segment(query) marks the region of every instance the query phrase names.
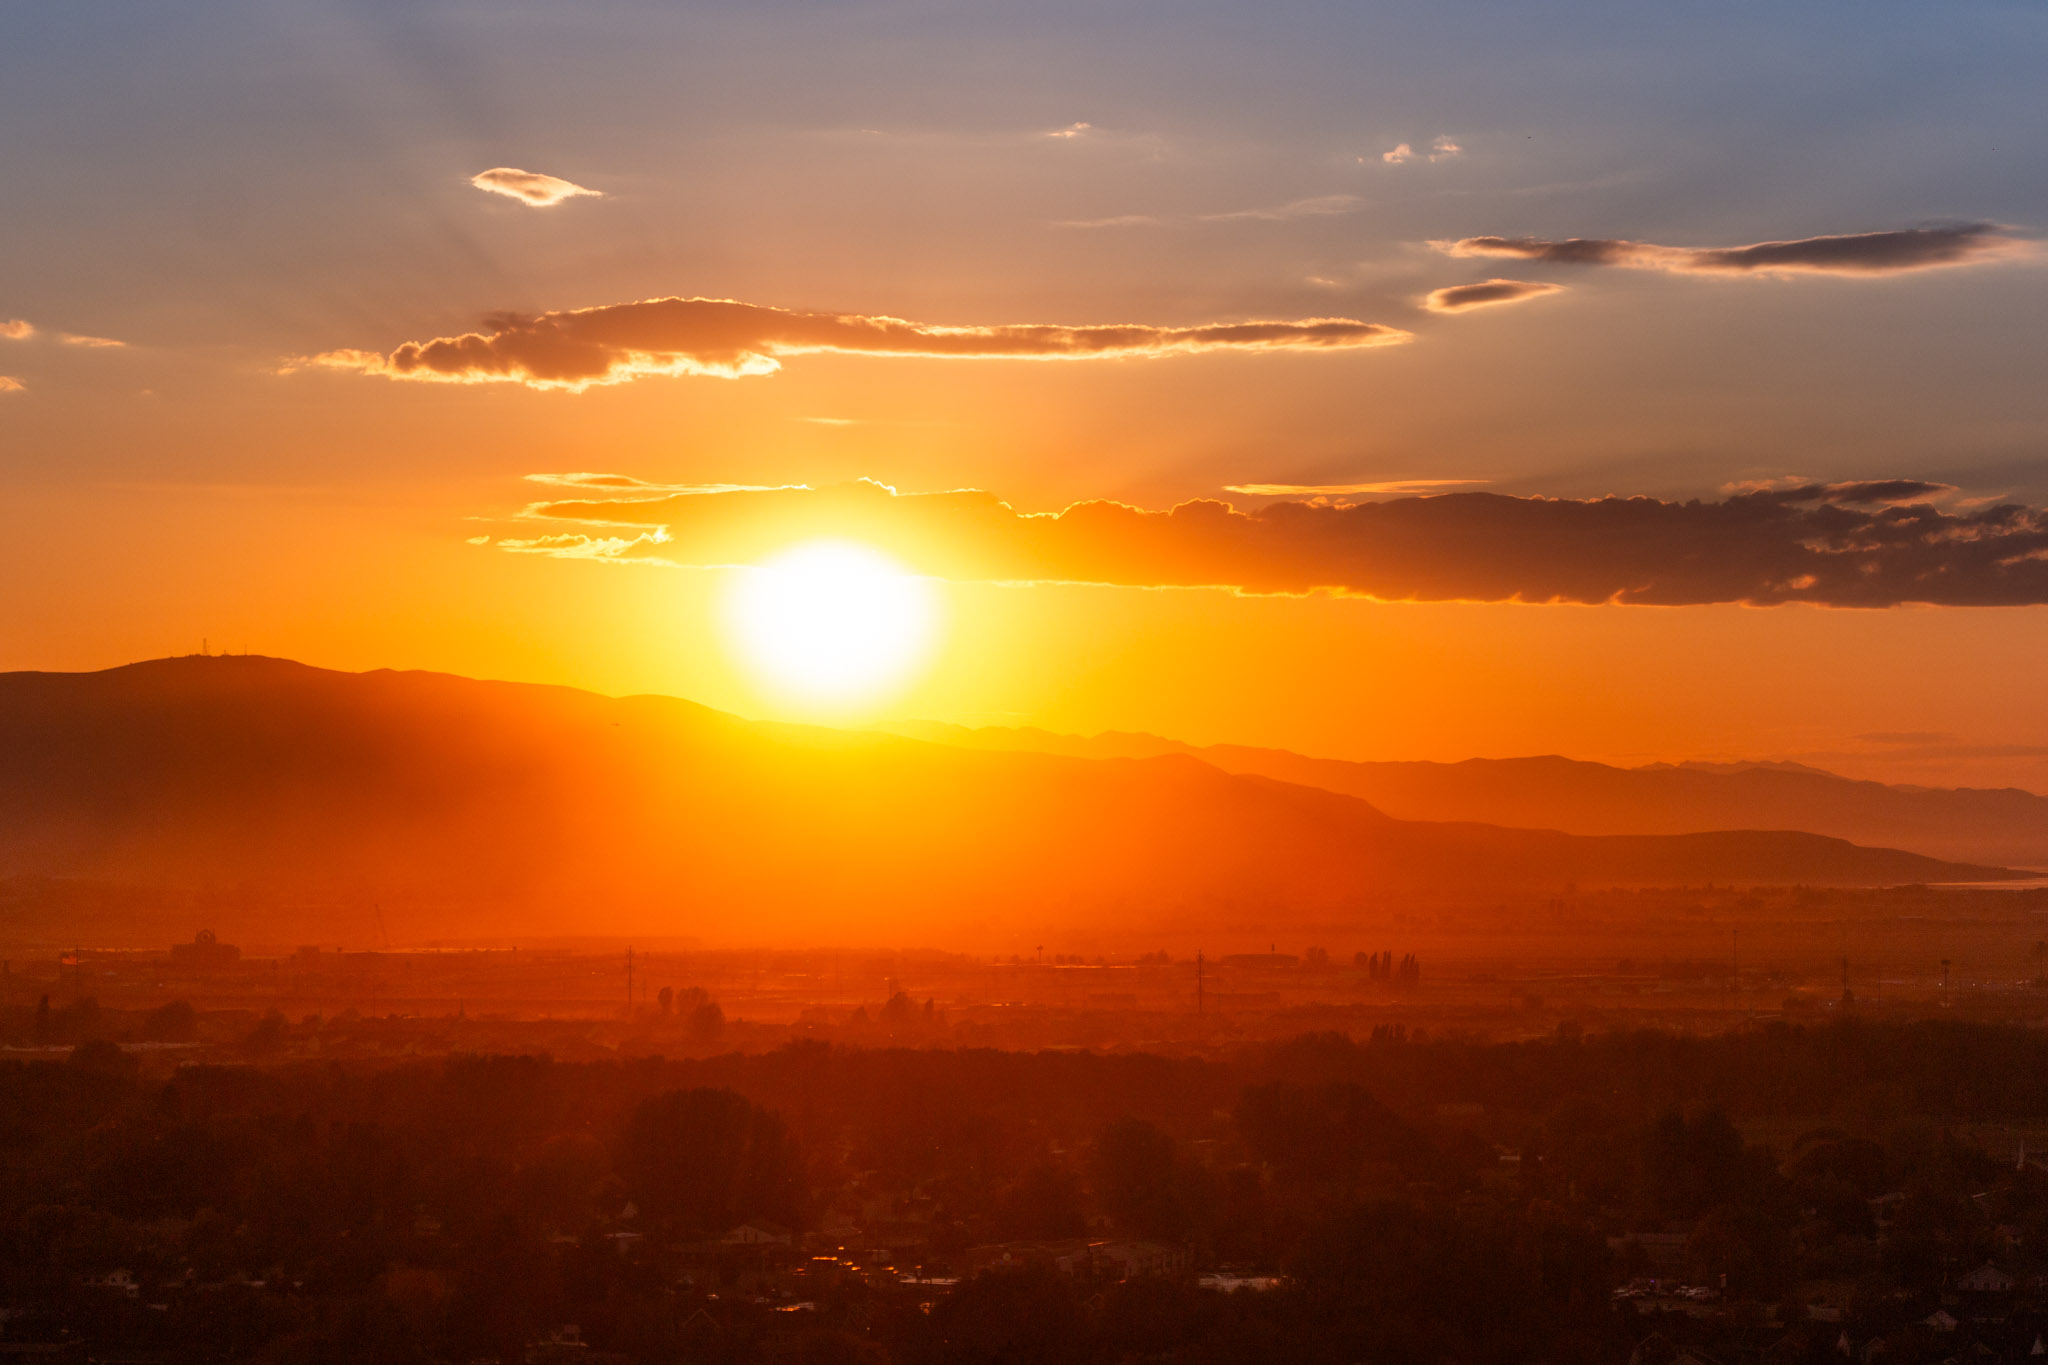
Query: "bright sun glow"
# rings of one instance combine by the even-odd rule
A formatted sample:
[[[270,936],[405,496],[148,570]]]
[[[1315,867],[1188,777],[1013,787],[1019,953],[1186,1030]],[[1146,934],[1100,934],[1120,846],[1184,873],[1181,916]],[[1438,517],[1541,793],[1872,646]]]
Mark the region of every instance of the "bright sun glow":
[[[801,701],[838,707],[859,705],[905,683],[925,663],[935,642],[940,604],[932,584],[869,546],[843,541],[817,541],[796,546],[755,567],[734,573],[725,600],[727,633],[741,659],[769,688]]]

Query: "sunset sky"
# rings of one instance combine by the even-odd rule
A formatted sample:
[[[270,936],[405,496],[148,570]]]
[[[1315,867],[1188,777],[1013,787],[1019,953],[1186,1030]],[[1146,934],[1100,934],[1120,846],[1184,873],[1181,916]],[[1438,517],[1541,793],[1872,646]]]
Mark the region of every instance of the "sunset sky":
[[[2048,787],[2048,176],[2048,11],[2037,4],[753,4],[16,5],[0,32],[0,488],[12,521],[0,551],[0,669],[90,669],[202,647],[688,697],[749,715],[855,723],[907,717],[1262,744],[1339,757],[1448,759],[1553,752],[1613,761],[1792,758],[1893,781]],[[819,538],[855,541],[928,578],[935,635],[895,687],[837,705],[765,686],[724,625],[742,569]]]

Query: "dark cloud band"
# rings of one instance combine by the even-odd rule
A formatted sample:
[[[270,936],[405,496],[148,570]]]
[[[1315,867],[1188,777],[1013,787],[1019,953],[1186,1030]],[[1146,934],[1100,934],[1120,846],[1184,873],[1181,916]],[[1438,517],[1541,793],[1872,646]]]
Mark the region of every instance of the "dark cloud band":
[[[2024,250],[2025,244],[1997,224],[1979,223],[1824,236],[1712,248],[1675,247],[1622,239],[1593,238],[1547,239],[1527,237],[1480,236],[1435,244],[1453,256],[1507,258],[1565,265],[1607,266],[1723,275],[1804,273],[1852,276],[1884,276],[1932,268],[1978,263],[2010,256]]]
[[[2009,605],[2048,603],[2048,514],[2013,503],[1951,510],[1934,502],[1954,490],[1921,480],[1747,488],[1718,501],[1673,502],[1641,497],[1570,500],[1465,492],[1358,502],[1278,501],[1247,511],[1206,499],[1155,512],[1110,502],[1079,503],[1057,514],[1023,514],[984,491],[902,495],[876,484],[620,499],[597,497],[536,503],[529,517],[585,526],[501,546],[531,552],[696,565],[745,564],[800,537],[837,536],[870,540],[928,573],[953,579],[1218,587],[1253,593],[1339,592],[1388,599],[1653,604],[1808,603],[1867,608],[1902,604]]]

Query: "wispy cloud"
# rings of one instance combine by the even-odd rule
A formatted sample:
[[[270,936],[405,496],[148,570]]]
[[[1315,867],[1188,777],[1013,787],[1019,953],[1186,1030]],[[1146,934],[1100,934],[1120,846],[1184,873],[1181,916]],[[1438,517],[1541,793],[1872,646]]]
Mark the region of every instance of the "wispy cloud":
[[[1791,498],[1795,500],[1854,505],[1889,505],[1956,501],[1957,487],[1949,483],[1904,478],[1826,483],[1797,475],[1774,479],[1738,481],[1724,485],[1721,491],[1725,496],[1770,495]],[[1989,505],[1996,499],[1973,499],[1966,502],[1977,507]]]
[[[499,167],[483,171],[470,178],[470,183],[480,190],[514,199],[534,208],[552,207],[574,197],[601,197],[603,193],[554,176],[510,167]]]
[[[673,491],[674,485],[646,481],[629,475],[583,471],[533,473],[523,477],[528,481],[552,486],[620,492],[649,491],[658,493]]]
[[[1380,154],[1379,159],[1387,165],[1403,165],[1421,158],[1433,163],[1450,159],[1462,154],[1464,148],[1450,136],[1439,136],[1432,141],[1425,153],[1418,154],[1413,145],[1405,141]],[[1361,156],[1356,159],[1361,163],[1366,163],[1368,158]]]
[[[1415,495],[1451,488],[1484,484],[1491,481],[1478,479],[1416,479],[1332,484],[1253,483],[1226,485],[1225,491],[1251,496],[1272,497],[1318,497],[1368,495]]]
[[[1341,215],[1354,212],[1366,203],[1365,199],[1347,192],[1299,198],[1279,204],[1167,217],[1152,214],[1132,213],[1085,219],[1055,220],[1053,227],[1068,229],[1114,229],[1209,223],[1256,222],[1283,222],[1298,219]]]
[[[1940,267],[1981,263],[2020,255],[2030,248],[1999,224],[1981,223],[1835,235],[1722,247],[1675,247],[1622,239],[1594,238],[1547,239],[1527,237],[1484,236],[1432,243],[1452,256],[1509,258],[1567,265],[1611,266],[1672,272],[1729,275],[1760,274],[1815,274],[1873,277]]]
[[[1170,144],[1160,133],[1079,121],[1056,128],[1028,125],[1001,127],[968,127],[948,119],[935,123],[885,126],[829,126],[809,130],[811,136],[872,146],[926,147],[1001,153],[1034,149],[1044,154],[1059,155],[1050,145],[1121,157],[1136,155],[1154,161],[1165,155]]]
[[[1126,228],[1162,225],[1166,220],[1152,215],[1136,214],[1124,214],[1095,219],[1061,220],[1054,223],[1055,227],[1081,229]]]
[[[1282,221],[1305,217],[1328,216],[1353,212],[1365,202],[1360,196],[1340,193],[1296,199],[1280,205],[1197,215],[1200,221],[1219,222],[1248,220],[1267,221]]]
[[[10,376],[0,375],[0,393],[26,392],[26,386],[18,379]]]
[[[663,483],[646,481],[626,475],[590,472],[545,472],[525,475],[527,481],[549,486],[601,493],[622,498],[643,497],[690,496],[721,493],[766,491],[779,485],[753,485],[729,483]]]
[[[620,563],[660,563],[659,552],[667,542],[667,535],[658,530],[630,537],[596,536],[580,533],[555,534],[527,539],[502,538],[495,543],[497,548],[514,553],[545,555],[550,557]]]
[[[109,349],[126,347],[127,343],[116,339],[92,335],[60,332],[55,335],[60,344],[73,347]],[[38,329],[26,320],[18,319],[0,320],[0,339],[15,340],[27,340],[38,335]]]
[[[1485,281],[1441,288],[1433,291],[1424,298],[1423,306],[1430,311],[1447,314],[1468,311],[1475,308],[1520,302],[1562,292],[1563,285],[1496,278]]]
[[[1244,511],[1207,498],[1156,511],[1110,502],[1082,502],[1055,514],[1026,514],[980,490],[907,495],[874,483],[629,500],[594,497],[534,505],[529,517],[621,532],[568,531],[511,546],[529,553],[695,565],[746,564],[797,536],[843,535],[885,546],[922,572],[955,579],[1224,588],[1259,595],[1331,592],[1400,600],[1666,605],[1803,603],[1869,608],[1915,603],[1984,606],[2048,604],[2048,511],[2009,503],[1964,511],[1899,500],[1911,490],[1945,487],[1916,480],[1874,480],[1751,491],[1711,502],[1612,497],[1580,500],[1462,491],[1361,501],[1283,500]]]
[[[1338,351],[1394,344],[1411,339],[1402,329],[1342,317],[1222,322],[1177,327],[1136,324],[1081,326],[1026,324],[959,326],[924,324],[886,316],[801,312],[725,300],[666,298],[528,316],[500,315],[487,319],[483,331],[406,343],[388,354],[347,348],[289,362],[282,372],[314,367],[402,379],[466,383],[508,382],[546,389],[578,390],[653,376],[745,377],[774,373],[787,357],[823,353],[955,359],[1087,360],[1209,352]]]

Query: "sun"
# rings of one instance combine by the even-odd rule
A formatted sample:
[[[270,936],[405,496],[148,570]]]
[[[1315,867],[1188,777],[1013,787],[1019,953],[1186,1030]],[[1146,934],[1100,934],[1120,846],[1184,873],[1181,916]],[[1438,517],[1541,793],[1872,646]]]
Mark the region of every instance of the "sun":
[[[849,541],[821,540],[798,545],[731,576],[724,603],[727,637],[736,655],[762,685],[790,700],[816,706],[844,709],[870,703],[906,684],[927,662],[935,646],[940,616],[939,596],[931,583],[871,546]]]

